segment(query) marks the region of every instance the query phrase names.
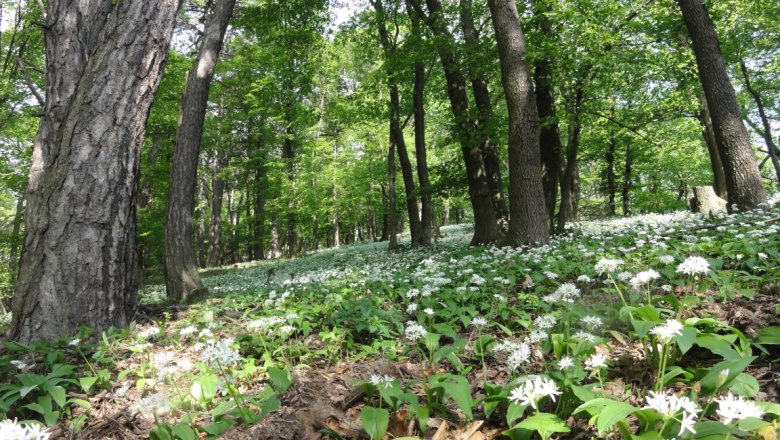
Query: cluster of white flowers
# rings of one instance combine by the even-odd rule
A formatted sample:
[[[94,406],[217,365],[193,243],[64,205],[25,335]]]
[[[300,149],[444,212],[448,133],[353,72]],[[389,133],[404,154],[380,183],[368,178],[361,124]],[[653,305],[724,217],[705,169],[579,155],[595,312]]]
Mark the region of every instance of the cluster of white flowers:
[[[656,326],[651,329],[649,333],[656,335],[658,339],[662,344],[666,344],[670,342],[674,337],[682,335],[683,324],[679,321],[674,319],[668,319],[665,324]]]
[[[233,338],[228,338],[218,341],[212,340],[207,343],[201,352],[199,360],[213,367],[215,366],[224,367],[232,367],[237,365],[241,359],[239,351],[233,348],[232,346],[234,342]]]
[[[539,401],[544,397],[550,397],[554,402],[557,396],[561,394],[556,384],[553,380],[539,376],[536,376],[524,382],[512,390],[509,396],[510,401],[525,405],[529,405],[533,408],[537,410]]]
[[[410,303],[407,307],[406,309],[406,313],[411,315],[417,312],[418,308],[418,304],[414,303]]]
[[[580,319],[580,321],[585,325],[592,329],[596,329],[602,326],[603,325],[603,321],[600,317],[591,315],[587,316],[585,316]]]
[[[575,364],[573,359],[569,356],[564,356],[559,360],[557,365],[559,370],[563,370],[567,368],[573,367]]]
[[[273,316],[271,317],[262,317],[258,319],[250,321],[246,326],[249,329],[259,329],[270,330],[270,328],[281,324],[285,322],[285,319],[277,316]]]
[[[618,268],[624,264],[624,261],[620,259],[609,259],[602,257],[595,266],[595,270],[597,274],[602,275],[607,273],[611,273],[616,272]]]
[[[689,276],[693,276],[702,274],[706,274],[709,268],[709,264],[707,260],[701,257],[695,256],[691,256],[678,265],[676,272],[684,274]]]
[[[724,424],[729,424],[735,420],[742,420],[748,417],[762,418],[764,412],[753,402],[745,399],[741,396],[735,396],[730,392],[727,395],[714,400],[718,403],[717,415],[722,419]]]
[[[408,321],[404,331],[406,339],[410,341],[414,342],[426,336],[428,332],[423,326],[416,322],[412,321]]]
[[[495,345],[492,350],[499,353],[509,353],[506,361],[508,369],[511,371],[515,371],[521,366],[530,362],[531,356],[531,346],[526,342],[520,342],[506,341]]]
[[[593,281],[591,277],[583,274],[583,275],[578,276],[577,281],[583,283],[587,284],[592,282]]]
[[[644,286],[648,285],[653,281],[660,278],[660,274],[656,271],[652,269],[651,269],[637,273],[634,277],[630,279],[629,284],[636,290],[640,290]]]
[[[557,321],[556,317],[551,314],[544,314],[546,315],[541,315],[535,319],[535,325],[540,329],[550,329],[554,327]]]
[[[24,362],[20,360],[11,360],[9,363],[16,368],[20,370],[24,370],[24,369],[28,368],[28,365]]]
[[[659,393],[651,391],[645,399],[647,404],[643,409],[652,409],[659,413],[666,419],[674,418],[679,414],[682,418],[678,420],[681,424],[678,436],[687,431],[693,434],[696,433],[693,427],[701,410],[692,400],[684,396],[678,396],[669,391]]]
[[[594,335],[588,332],[581,330],[576,332],[572,335],[572,338],[577,339],[584,341],[590,342],[592,343],[596,341],[597,337]]]
[[[168,413],[173,410],[174,406],[165,395],[159,393],[153,394],[143,398],[131,406],[130,410],[132,414],[139,413],[160,416]]]
[[[151,326],[145,330],[138,333],[137,335],[139,338],[146,339],[154,337],[160,334],[161,330],[157,327],[155,326]]]
[[[179,334],[181,337],[185,337],[194,333],[198,331],[197,327],[193,325],[191,325],[180,329]]]
[[[658,258],[658,259],[661,263],[669,265],[670,264],[674,263],[675,259],[674,256],[670,255],[663,255],[659,257]]]
[[[487,325],[488,323],[487,319],[483,317],[479,316],[476,317],[471,320],[471,325],[475,327],[482,327]]]
[[[597,370],[603,368],[607,368],[608,357],[602,353],[596,352],[587,359],[584,362],[585,369],[590,370]]]
[[[377,387],[391,388],[393,384],[394,378],[386,374],[383,375],[373,374],[369,380],[370,383]]]
[[[544,302],[565,302],[574,303],[576,299],[580,298],[580,289],[576,287],[576,285],[572,283],[561,283],[554,293],[547,295],[542,298]]]
[[[16,419],[12,420],[7,419],[0,422],[0,439],[15,440],[48,440],[51,434],[46,432],[47,429],[38,424],[19,423]]]

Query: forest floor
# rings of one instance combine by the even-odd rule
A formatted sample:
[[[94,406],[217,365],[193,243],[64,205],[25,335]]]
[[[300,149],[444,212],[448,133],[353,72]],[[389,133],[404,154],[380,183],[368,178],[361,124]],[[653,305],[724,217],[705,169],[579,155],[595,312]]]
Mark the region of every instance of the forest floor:
[[[86,329],[75,344],[66,339],[50,347],[6,348],[4,356],[26,362],[25,374],[45,375],[62,363],[76,366],[52,438],[101,439],[175,438],[272,439],[367,438],[409,438],[475,440],[501,438],[725,438],[777,438],[780,413],[780,224],[780,207],[774,206],[739,215],[696,215],[683,212],[577,223],[549,245],[537,248],[468,248],[469,226],[442,227],[442,238],[431,248],[387,252],[385,243],[368,243],[324,250],[291,260],[254,262],[202,273],[212,296],[205,302],[189,307],[165,304],[163,286],[144,288],[136,325],[93,336]],[[682,417],[648,416],[650,390],[688,397],[699,406],[694,432],[717,432],[709,437],[684,432]],[[738,424],[725,420],[713,405],[728,391],[758,404],[764,417]],[[538,377],[555,382],[557,391],[522,399],[519,390]],[[36,418],[37,407],[16,405],[8,411],[20,418]],[[672,320],[682,325],[671,339],[663,339],[661,329]],[[624,405],[608,423],[606,412],[618,404]]]

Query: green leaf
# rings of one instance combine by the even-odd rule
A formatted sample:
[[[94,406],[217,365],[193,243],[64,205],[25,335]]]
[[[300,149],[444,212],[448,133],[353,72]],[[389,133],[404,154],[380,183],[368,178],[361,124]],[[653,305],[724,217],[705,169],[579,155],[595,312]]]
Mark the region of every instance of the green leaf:
[[[230,400],[221,403],[214,408],[211,412],[212,418],[216,420],[221,416],[227,413],[231,410],[236,407],[236,401]]]
[[[72,399],[68,399],[67,403],[77,405],[87,410],[91,410],[92,406],[88,401],[82,399],[76,398],[70,398]]]
[[[756,340],[755,338],[755,343],[766,345],[780,345],[780,326],[769,326],[758,330]]]
[[[538,431],[543,439],[547,439],[551,434],[558,433],[563,433],[570,432],[570,429],[562,419],[558,418],[555,414],[545,413],[538,413],[524,420],[512,428],[519,428]]]
[[[179,425],[171,427],[171,431],[174,436],[179,439],[184,440],[198,440],[197,433],[188,424],[184,423],[177,424]]]
[[[386,432],[389,422],[389,414],[387,410],[382,408],[375,408],[368,406],[364,406],[361,412],[361,421],[364,428],[372,440],[377,440],[382,438]]]
[[[285,369],[280,369],[272,366],[267,368],[266,372],[268,376],[274,390],[280,393],[284,392],[289,388],[292,383],[292,379],[289,371]]]
[[[637,336],[641,338],[645,338],[653,327],[657,325],[657,322],[648,321],[633,319],[631,319],[631,323]]]
[[[459,376],[448,374],[431,376],[431,383],[439,385],[445,390],[445,392],[465,414],[467,420],[473,420],[472,405],[473,401],[469,384],[466,378]]]
[[[210,401],[212,399],[216,396],[218,389],[218,377],[215,375],[204,375],[192,383],[191,388],[191,394],[197,401],[204,402]]]
[[[615,401],[604,398],[597,398],[584,403],[574,410],[574,414],[584,411],[586,411],[593,416],[590,422],[591,424],[595,423],[599,432],[605,432],[610,430],[618,421],[623,420],[629,415],[639,410],[639,409],[625,402]]]
[[[226,419],[221,421],[200,427],[202,430],[211,435],[216,436],[224,432],[236,423],[236,420],[232,419]]]
[[[724,389],[728,387],[735,378],[751,363],[756,359],[756,355],[744,358],[722,361],[710,368],[709,372],[701,379],[700,383],[702,396],[707,396],[711,395],[720,389]],[[728,369],[728,374],[725,380],[719,376]]]
[[[260,413],[259,418],[261,419],[271,412],[280,408],[281,408],[281,403],[279,399],[276,394],[274,394],[266,399],[262,404]]]
[[[57,385],[52,387],[48,389],[48,391],[54,401],[59,407],[63,407],[66,403],[66,390],[62,387]]]
[[[733,381],[729,389],[734,393],[746,397],[752,397],[758,394],[759,390],[759,384],[755,377],[746,373],[740,373]]]
[[[674,338],[674,339],[680,350],[682,354],[685,354],[692,346],[696,337],[698,332],[696,328],[685,326],[681,331],[681,335]]]
[[[516,402],[510,402],[508,406],[507,414],[506,419],[507,417],[507,424],[511,426],[517,419],[521,418],[528,407],[527,405],[520,404]]]
[[[696,338],[695,344],[710,351],[715,354],[722,356],[726,360],[736,359],[741,357],[739,353],[734,349],[731,342],[723,338],[723,336],[714,334],[703,334]]]
[[[86,376],[88,377],[83,377],[79,378],[79,382],[82,389],[85,393],[89,391],[96,382],[98,378],[94,376]]]

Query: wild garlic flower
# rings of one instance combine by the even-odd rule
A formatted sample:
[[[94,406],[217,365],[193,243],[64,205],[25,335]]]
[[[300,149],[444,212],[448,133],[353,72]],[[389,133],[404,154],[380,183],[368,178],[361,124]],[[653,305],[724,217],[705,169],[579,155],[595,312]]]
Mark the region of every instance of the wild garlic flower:
[[[531,332],[529,336],[528,337],[528,341],[533,344],[541,341],[544,340],[549,337],[548,333],[542,330],[536,330],[532,332]]]
[[[562,283],[556,290],[554,293],[547,295],[542,298],[544,302],[565,302],[574,303],[576,299],[580,297],[580,289],[576,287],[576,285],[572,283]]]
[[[134,414],[139,412],[145,414],[160,416],[168,413],[173,410],[174,406],[163,394],[158,393],[147,396],[141,399],[131,406],[130,411]]]
[[[640,290],[640,288],[649,284],[656,279],[660,278],[660,274],[656,271],[652,269],[648,269],[650,270],[640,272],[635,275],[630,281],[630,285],[636,290]]]
[[[413,321],[406,322],[406,327],[404,331],[406,339],[410,341],[415,342],[421,338],[426,336],[428,332],[423,326]]]
[[[658,258],[658,259],[661,263],[666,264],[670,264],[674,263],[675,259],[674,256],[670,255],[663,255]]]
[[[487,319],[483,317],[479,316],[476,317],[471,320],[471,325],[475,327],[482,327],[487,325],[488,323]]]
[[[17,422],[17,419],[11,420],[7,419],[0,422],[0,438],[12,440],[48,440],[52,434],[46,432],[46,428],[39,424],[35,423],[31,423]]]
[[[412,303],[408,305],[406,309],[406,313],[411,315],[417,312],[418,308],[418,304],[414,303]]]
[[[620,259],[609,259],[602,257],[599,261],[595,266],[596,273],[600,275],[616,272],[618,268],[624,264],[624,261]]]
[[[709,268],[709,264],[707,260],[701,257],[695,256],[691,256],[677,266],[676,272],[684,274],[689,276],[693,276],[702,274],[706,274]]]
[[[180,329],[179,333],[180,337],[185,337],[198,331],[196,326],[192,325]]]
[[[764,412],[753,402],[745,399],[741,396],[735,396],[730,392],[727,395],[714,400],[718,403],[717,415],[722,419],[724,424],[729,424],[733,421],[742,420],[748,417],[762,418]]]
[[[71,340],[68,345],[71,346],[77,346],[81,343],[81,339],[77,338],[72,340]]]
[[[137,336],[140,338],[148,339],[149,338],[154,337],[160,334],[161,330],[157,327],[155,326],[151,326],[145,330],[138,333]]]
[[[205,363],[212,367],[231,367],[235,366],[240,362],[241,358],[239,351],[233,348],[232,346],[234,342],[233,338],[228,338],[218,341],[210,340],[203,349],[199,357],[200,361]]]
[[[585,316],[581,318],[581,322],[588,327],[592,329],[596,329],[602,326],[603,325],[603,321],[600,317],[591,315],[587,316]]]
[[[428,307],[429,308],[425,308],[423,311],[426,315],[430,316],[434,315],[435,312],[434,311],[432,308]]]
[[[538,404],[541,399],[545,397],[550,397],[554,402],[557,396],[561,394],[556,384],[553,380],[536,376],[524,382],[512,390],[509,396],[509,400],[513,402],[525,405],[530,405],[533,409],[538,409]]]
[[[668,319],[665,324],[656,326],[651,329],[649,333],[656,335],[658,339],[662,344],[666,344],[670,342],[674,337],[682,335],[682,330],[684,326],[681,322],[675,319]]]
[[[585,369],[593,371],[593,370],[597,370],[603,368],[607,368],[608,357],[601,353],[596,352],[587,359],[584,362]]]
[[[590,283],[592,282],[592,278],[590,276],[586,275],[580,275],[577,279],[578,282],[586,283]]]
[[[595,342],[597,337],[594,335],[588,332],[580,330],[573,334],[572,338],[581,340],[589,342]]]
[[[680,420],[681,426],[678,435],[682,435],[686,430],[695,435],[694,425],[701,409],[692,400],[685,396],[678,396],[669,391],[663,393],[651,391],[645,399],[647,404],[643,409],[653,409],[666,419],[675,418],[675,416],[680,415]]]
[[[554,315],[550,314],[546,314],[538,317],[534,320],[536,326],[541,329],[549,329],[554,327],[557,321],[557,319]]]
[[[370,383],[379,388],[380,387],[386,388],[391,388],[395,379],[387,374],[383,375],[373,374],[369,380],[369,384]]]
[[[13,366],[19,370],[23,370],[29,367],[28,366],[25,362],[24,362],[20,360],[11,360],[9,363]]]
[[[563,370],[567,368],[573,367],[575,365],[573,359],[569,356],[564,356],[558,361],[557,365],[558,369],[562,371]]]

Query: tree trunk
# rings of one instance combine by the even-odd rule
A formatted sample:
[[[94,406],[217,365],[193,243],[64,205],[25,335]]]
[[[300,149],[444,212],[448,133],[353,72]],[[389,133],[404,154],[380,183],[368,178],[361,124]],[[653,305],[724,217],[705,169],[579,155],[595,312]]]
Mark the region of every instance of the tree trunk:
[[[767,199],[759,171],[746,129],[741,118],[741,114],[734,89],[730,83],[714,26],[701,0],[677,0],[682,12],[683,19],[690,35],[701,81],[708,104],[723,166],[726,175],[729,209],[748,210],[756,207]]]
[[[212,173],[211,215],[209,231],[208,267],[216,267],[220,265],[222,261],[222,204],[224,192],[224,181],[219,175],[220,172],[226,165],[227,158],[223,152],[218,152],[218,156],[215,160],[215,164]]]
[[[559,171],[562,165],[562,148],[559,125],[555,108],[555,101],[553,87],[553,78],[552,61],[546,56],[535,62],[534,77],[537,108],[540,120],[540,145],[542,165],[542,179],[549,226],[552,231],[554,224],[560,177]],[[533,5],[534,15],[539,31],[545,40],[550,40],[554,38],[550,21],[547,15],[549,8],[545,0],[536,0]]]
[[[78,4],[69,1],[49,0],[45,40],[46,64],[46,104],[34,145],[27,199],[25,238],[14,295],[13,318],[9,331],[9,338],[23,343],[73,334],[81,325],[91,326],[98,333],[112,326],[126,326],[133,318],[137,297],[137,268],[135,215],[140,155],[145,123],[167,58],[178,2],[158,0],[91,1]]]
[[[396,209],[395,189],[396,185],[395,147],[394,142],[394,138],[391,133],[389,141],[388,158],[388,214],[387,218],[389,243],[388,247],[390,251],[397,248],[397,232]]]
[[[409,218],[411,241],[412,246],[416,246],[420,240],[420,220],[415,193],[415,188],[412,170],[405,141],[400,119],[400,100],[398,86],[395,78],[394,59],[396,55],[396,42],[391,41],[385,23],[386,13],[381,0],[372,0],[371,2],[376,12],[378,32],[385,56],[385,63],[390,93],[390,134],[397,150],[403,180],[406,199],[407,211]]]
[[[264,167],[263,171],[257,170],[256,173],[256,177],[258,184],[255,191],[254,210],[254,226],[253,230],[254,244],[254,250],[253,251],[255,259],[260,260],[265,259],[264,239],[265,231],[264,225],[265,215],[265,197],[259,184],[262,180],[264,176]]]
[[[477,245],[495,242],[500,238],[500,230],[497,223],[483,161],[481,149],[481,142],[476,133],[477,129],[475,122],[469,115],[469,103],[465,81],[454,48],[454,40],[442,18],[441,0],[425,0],[431,16],[425,15],[416,0],[409,0],[418,16],[425,19],[432,32],[440,41],[437,48],[445,75],[448,95],[455,122],[455,133],[460,143],[466,168],[469,193],[474,219],[474,235],[469,245]]]
[[[195,249],[197,252],[197,263],[200,268],[206,268],[208,260],[207,255],[208,250],[206,245],[207,239],[208,223],[208,218],[206,214],[208,206],[200,206],[195,209],[195,216],[194,220],[198,222],[198,228],[195,237]],[[199,200],[210,200],[207,182],[205,178],[200,178],[199,193]]]
[[[767,116],[761,95],[753,88],[750,79],[749,73],[745,64],[744,60],[740,59],[740,66],[743,76],[745,82],[746,88],[753,98],[760,116],[763,128],[763,135],[767,148],[767,153],[773,165],[778,182],[780,183],[780,162],[776,153],[777,147],[774,142],[771,130],[771,125]]]
[[[707,101],[702,91],[697,94],[700,102],[701,110],[698,116],[699,121],[703,128],[702,134],[709,153],[711,167],[713,172],[713,185],[715,193],[723,199],[727,199],[727,189],[725,173],[714,131]]]
[[[193,216],[197,177],[197,169],[208,97],[213,74],[222,45],[228,22],[232,14],[235,0],[218,0],[207,18],[198,57],[188,75],[183,97],[172,166],[168,205],[166,231],[165,274],[167,296],[172,302],[187,303],[204,299],[209,292],[203,286],[197,271],[193,246]]]
[[[488,0],[494,29],[498,46],[503,86],[507,103],[509,118],[508,152],[510,187],[510,219],[507,240],[508,244],[515,246],[546,243],[549,239],[549,231],[541,175],[541,163],[539,141],[539,121],[529,64],[525,59],[527,49],[514,0]]]
[[[483,74],[475,72],[474,68],[469,68],[470,80],[476,106],[478,111],[477,126],[477,134],[481,141],[480,146],[488,185],[497,222],[502,232],[507,232],[509,217],[503,193],[503,182],[501,174],[501,166],[496,147],[492,140],[495,128],[493,112],[487,80]],[[478,29],[474,25],[471,0],[460,0],[461,23],[467,48],[472,53],[480,50],[480,38]]]
[[[10,239],[9,262],[9,271],[13,273],[17,271],[19,262],[18,259],[18,251],[21,238],[21,225],[24,221],[25,199],[24,193],[17,198],[16,208],[13,220],[13,225]]]
[[[614,136],[611,136],[606,156],[607,170],[606,174],[607,180],[606,187],[608,198],[608,215],[612,216],[616,216],[616,187],[615,164],[615,157],[617,145]]]
[[[428,173],[425,128],[425,118],[424,95],[426,81],[425,68],[421,60],[417,59],[414,64],[414,93],[413,97],[414,119],[415,147],[417,171],[420,193],[420,209],[421,213],[420,230],[418,244],[426,246],[431,244],[433,229],[433,208],[431,184]],[[411,11],[411,7],[407,4],[412,26],[412,34],[416,41],[420,41],[422,37],[422,32],[420,28],[419,17]]]
[[[632,165],[633,158],[630,144],[626,144],[626,154],[623,181],[622,195],[623,215],[628,216],[632,215],[631,201],[630,196],[630,191],[632,187]]]
[[[581,132],[581,107],[584,96],[584,74],[576,80],[574,101],[569,112],[568,137],[566,156],[566,163],[562,174],[561,183],[561,196],[560,207],[557,220],[557,227],[558,231],[563,231],[566,222],[575,221],[577,217],[579,198],[579,175],[578,156],[579,140]]]
[[[284,255],[289,258],[297,255],[297,250],[296,246],[298,238],[297,231],[297,217],[296,206],[294,198],[295,191],[294,190],[296,181],[295,168],[296,147],[294,136],[293,125],[292,104],[288,103],[286,107],[285,116],[286,129],[282,152],[282,158],[286,165],[291,194],[290,202],[288,203],[287,224],[287,228],[285,236],[285,246]]]

